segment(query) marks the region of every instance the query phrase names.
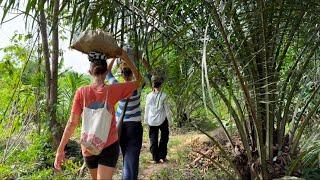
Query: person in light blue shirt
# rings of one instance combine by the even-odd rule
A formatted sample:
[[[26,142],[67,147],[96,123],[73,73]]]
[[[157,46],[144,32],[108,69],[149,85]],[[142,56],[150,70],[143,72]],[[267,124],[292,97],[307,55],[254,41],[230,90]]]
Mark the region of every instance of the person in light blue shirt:
[[[136,180],[138,177],[139,164],[139,160],[140,152],[142,145],[143,130],[141,120],[140,93],[141,91],[135,90],[132,95],[128,100],[127,108],[126,109],[123,120],[123,123],[121,127],[120,143],[121,151],[123,155],[123,164],[122,179],[129,180]],[[134,80],[133,79],[133,75],[131,69],[123,63],[120,66],[122,78],[127,82]],[[122,99],[124,100],[120,100],[116,112],[116,118],[117,122],[119,121],[125,106],[127,99]],[[118,81],[111,72],[112,67],[115,59],[113,59],[109,65],[110,72],[107,75],[107,79],[110,84],[114,84],[118,83]]]

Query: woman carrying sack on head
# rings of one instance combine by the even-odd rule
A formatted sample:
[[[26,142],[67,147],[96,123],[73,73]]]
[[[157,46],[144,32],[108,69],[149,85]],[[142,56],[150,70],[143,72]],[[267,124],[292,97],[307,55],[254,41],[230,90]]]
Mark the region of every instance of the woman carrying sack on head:
[[[65,157],[64,150],[67,143],[79,122],[82,113],[82,123],[81,146],[82,152],[87,166],[93,179],[112,179],[112,175],[119,155],[119,147],[114,108],[115,104],[120,100],[131,96],[134,91],[140,86],[141,77],[134,65],[127,59],[129,59],[126,53],[123,50],[120,56],[126,62],[136,78],[135,81],[111,85],[104,84],[107,73],[108,74],[106,57],[103,53],[95,52],[91,52],[87,55],[91,63],[89,72],[93,79],[93,84],[79,88],[75,94],[70,118],[66,126],[59,146],[57,150],[54,166],[57,170],[61,170],[61,165]],[[105,124],[101,125],[105,120]]]

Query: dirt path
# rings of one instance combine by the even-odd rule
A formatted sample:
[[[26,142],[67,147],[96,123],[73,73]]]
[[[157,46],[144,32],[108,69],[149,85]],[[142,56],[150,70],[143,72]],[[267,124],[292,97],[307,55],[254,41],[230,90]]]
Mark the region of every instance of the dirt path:
[[[170,137],[168,147],[168,157],[169,161],[163,163],[155,164],[151,161],[151,155],[149,151],[149,143],[147,140],[143,142],[143,145],[141,153],[141,157],[148,158],[147,161],[143,161],[143,159],[140,163],[140,168],[139,179],[149,179],[153,176],[152,175],[158,172],[162,169],[167,168],[178,166],[179,160],[178,160],[176,155],[185,150],[185,148],[191,144],[193,140],[197,139],[198,138],[206,138],[205,135],[193,133],[186,133],[188,134],[172,135]]]
[[[153,175],[158,173],[162,170],[166,168],[176,168],[181,166],[180,162],[181,158],[188,158],[187,155],[182,157],[179,154],[183,153],[191,144],[196,138],[202,141],[208,138],[204,135],[193,132],[194,133],[190,133],[175,135],[170,135],[169,139],[168,148],[168,155],[167,157],[169,161],[164,163],[154,164],[152,160],[151,154],[149,150],[150,145],[149,144],[149,138],[145,137],[143,139],[143,143],[140,156],[139,175],[138,179],[150,179]],[[117,166],[118,166],[113,178],[116,179],[121,179],[122,165],[122,156],[120,155]],[[82,178],[91,179],[88,170],[86,169]]]
[[[169,164],[171,163],[168,162],[164,163],[154,164],[150,163],[145,170],[142,171],[139,175],[139,179],[150,179],[153,173],[158,172],[163,168],[166,168],[171,165]]]

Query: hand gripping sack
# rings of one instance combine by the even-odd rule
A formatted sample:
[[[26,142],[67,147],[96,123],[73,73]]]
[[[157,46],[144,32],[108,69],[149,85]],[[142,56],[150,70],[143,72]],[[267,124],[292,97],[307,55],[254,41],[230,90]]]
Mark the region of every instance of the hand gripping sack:
[[[93,155],[99,155],[103,149],[105,144],[106,144],[110,130],[112,118],[112,114],[108,111],[106,106],[107,102],[106,100],[104,107],[103,108],[95,109],[91,109],[84,106],[83,112],[82,115],[82,121],[81,138],[80,143]]]
[[[111,34],[100,29],[92,30],[88,29],[80,34],[78,38],[74,41],[70,47],[86,54],[87,54],[92,51],[95,51],[103,53],[109,58],[117,57],[122,54],[122,49],[118,46],[116,41],[112,36]]]

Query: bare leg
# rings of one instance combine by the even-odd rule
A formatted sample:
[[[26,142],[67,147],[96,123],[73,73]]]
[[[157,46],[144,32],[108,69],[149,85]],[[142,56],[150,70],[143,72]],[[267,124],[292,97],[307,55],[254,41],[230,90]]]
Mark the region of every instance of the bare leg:
[[[95,180],[97,179],[97,176],[98,168],[94,168],[96,169],[89,169],[92,179]]]
[[[112,178],[113,173],[115,169],[115,168],[102,165],[98,165],[97,178],[98,179],[111,180]]]

